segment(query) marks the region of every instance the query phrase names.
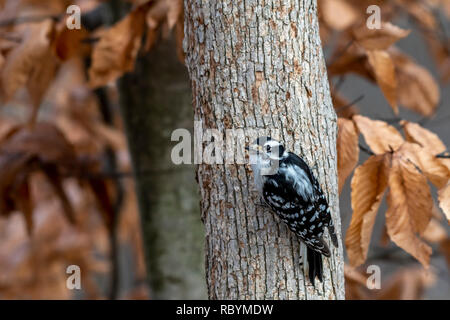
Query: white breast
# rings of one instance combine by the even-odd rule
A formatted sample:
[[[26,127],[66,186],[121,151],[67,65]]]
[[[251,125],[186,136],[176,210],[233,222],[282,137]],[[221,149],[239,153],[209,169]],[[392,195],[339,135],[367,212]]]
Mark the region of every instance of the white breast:
[[[250,163],[253,171],[254,177],[254,181],[256,189],[262,194],[263,187],[265,180],[265,176],[261,175],[261,170],[262,168],[270,166],[270,160],[266,160],[266,161],[263,160],[255,154],[251,154],[250,157]]]

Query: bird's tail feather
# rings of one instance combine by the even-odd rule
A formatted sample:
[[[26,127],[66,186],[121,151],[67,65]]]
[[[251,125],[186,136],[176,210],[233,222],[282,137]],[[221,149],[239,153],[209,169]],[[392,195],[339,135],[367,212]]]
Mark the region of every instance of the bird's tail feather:
[[[334,226],[332,221],[331,219],[331,223],[328,226],[329,235],[330,235],[333,244],[337,249],[338,245],[338,241]]]
[[[322,283],[323,279],[323,267],[322,256],[320,252],[317,252],[313,250],[308,247],[307,250],[308,272],[310,282],[314,285],[314,281],[316,276]]]

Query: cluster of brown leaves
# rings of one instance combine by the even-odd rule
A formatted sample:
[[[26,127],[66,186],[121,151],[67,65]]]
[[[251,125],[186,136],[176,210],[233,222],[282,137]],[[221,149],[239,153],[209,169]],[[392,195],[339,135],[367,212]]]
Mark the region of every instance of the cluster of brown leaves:
[[[337,143],[338,157],[339,191],[340,193],[347,178],[354,172],[351,184],[351,200],[353,212],[351,223],[346,235],[346,247],[350,264],[357,267],[366,261],[374,225],[379,207],[385,196],[388,208],[385,217],[386,236],[421,262],[424,266],[428,266],[432,249],[428,243],[439,243],[443,253],[447,254],[446,245],[449,238],[443,225],[450,221],[450,160],[442,156],[448,150],[436,135],[415,123],[400,121],[404,136],[394,127],[383,121],[374,121],[359,115],[356,107],[350,105],[338,91],[339,84],[332,88],[333,103],[339,117],[338,122],[339,131]],[[427,118],[435,113],[440,99],[439,85],[428,70],[421,66],[395,46],[397,42],[409,36],[412,31],[403,29],[391,23],[400,14],[406,14],[417,32],[422,34],[444,82],[450,80],[450,45],[437,12],[441,10],[450,19],[450,6],[448,1],[432,0],[395,0],[389,1],[319,0],[319,13],[322,41],[327,45],[333,37],[337,39],[328,66],[328,72],[331,79],[353,73],[377,85],[396,115],[400,113],[399,106],[412,110]],[[381,8],[381,29],[368,29],[366,23],[369,14],[365,11],[372,4]],[[361,133],[373,154],[369,159],[355,169],[359,160],[359,133]],[[447,217],[447,221],[442,221],[442,216],[433,200],[429,184],[433,184],[438,191],[439,206]]]
[[[151,49],[160,34],[167,35],[170,30],[175,29],[178,41],[180,58],[182,58],[181,44],[183,36],[183,5],[181,0],[133,1],[135,8],[121,20],[114,25],[106,29],[102,28],[90,34],[84,29],[67,29],[66,24],[66,18],[63,14],[55,21],[55,15],[61,15],[73,1],[50,1],[44,4],[38,4],[31,0],[7,1],[5,7],[0,15],[0,19],[13,16],[18,19],[25,18],[29,15],[45,15],[49,17],[40,21],[17,25],[13,24],[8,28],[3,28],[3,35],[0,48],[1,90],[3,99],[8,102],[20,89],[25,87],[35,108],[39,107],[43,97],[53,80],[57,69],[62,63],[75,56],[90,56],[92,61],[89,71],[89,84],[91,88],[99,87],[110,83],[125,73],[133,70],[135,61],[141,48],[142,38],[145,33],[146,37],[143,50],[147,51]],[[82,13],[93,9],[99,2],[95,0],[80,0],[75,3],[81,7]],[[91,38],[95,40],[93,46],[87,44]]]
[[[353,213],[351,223],[346,235],[346,244],[348,256],[351,264],[356,266],[362,264],[366,260],[375,219],[384,194],[387,193],[386,229],[388,235],[392,241],[419,260],[424,266],[428,266],[432,248],[422,240],[429,233],[428,240],[433,242],[433,235],[437,234],[439,224],[437,219],[432,219],[434,205],[428,181],[432,183],[439,191],[439,205],[450,222],[449,192],[450,160],[437,157],[447,149],[436,135],[417,124],[405,121],[401,122],[405,137],[392,126],[382,121],[373,120],[356,114],[351,120],[339,119],[340,134],[338,139],[339,157],[340,170],[338,174],[341,186],[358,162],[358,137],[359,131],[374,154],[355,170],[351,184],[352,190],[351,197]],[[445,229],[440,237],[434,238],[435,243],[443,241],[447,238]],[[429,231],[434,227],[434,232]]]
[[[92,65],[89,71],[90,83],[91,87],[99,87],[117,79],[124,73],[133,70],[135,61],[141,48],[143,34],[146,33],[146,40],[144,44],[144,51],[150,50],[155,43],[161,31],[166,36],[169,31],[175,27],[180,59],[184,61],[181,45],[182,40],[184,36],[183,32],[184,28],[183,23],[183,3],[179,0],[160,0],[158,1],[135,1],[136,7],[120,21],[110,28],[100,31],[98,35],[100,39],[98,43],[94,46],[92,54]]]
[[[379,289],[368,289],[368,280],[371,282],[366,275],[354,268],[346,265],[344,269],[346,293],[346,299],[351,300],[414,300],[421,299],[425,289],[433,285],[436,281],[435,275],[428,271],[417,268],[402,268],[390,277],[389,279],[382,282]]]
[[[66,266],[73,264],[79,265],[83,273],[82,287],[87,298],[101,298],[105,296],[92,276],[109,273],[110,235],[113,226],[116,182],[103,171],[103,159],[106,148],[113,150],[118,163],[118,170],[130,171],[130,163],[120,118],[115,112],[112,124],[106,124],[99,110],[99,102],[91,87],[95,81],[97,86],[106,84],[130,69],[136,56],[130,56],[132,49],[126,39],[129,25],[119,21],[115,34],[123,34],[121,45],[114,43],[114,49],[120,51],[120,56],[114,56],[117,61],[108,61],[108,75],[100,68],[97,59],[103,59],[112,48],[105,48],[103,37],[107,38],[108,30],[90,34],[85,30],[70,30],[65,27],[65,10],[71,4],[79,5],[83,13],[94,9],[100,2],[95,0],[60,1],[11,0],[1,2],[0,19],[0,89],[2,101],[8,103],[0,111],[0,228],[0,298],[71,298],[73,293],[66,288]],[[130,243],[135,250],[136,264],[135,276],[139,281],[145,277],[142,245],[133,184],[131,180],[122,181],[125,194],[121,208],[118,235],[120,241]],[[136,12],[150,9],[141,4],[125,20],[133,25]],[[92,78],[87,80],[85,58],[91,55],[93,61],[89,74]],[[109,100],[115,101],[117,95],[112,87],[108,92]],[[147,296],[143,289],[134,296]],[[101,38],[91,46],[89,39]]]
[[[424,40],[428,42],[443,80],[448,80],[450,76],[450,45],[446,36],[438,36],[444,32],[435,13],[439,6],[445,7],[447,15],[450,17],[448,2],[440,1],[380,1],[320,0],[319,5],[321,24],[321,35],[325,44],[337,31],[339,40],[328,66],[329,77],[340,76],[350,73],[354,73],[377,84],[380,88],[389,104],[397,114],[399,105],[412,110],[426,116],[430,116],[435,112],[440,98],[439,87],[436,81],[426,69],[415,63],[412,59],[393,45],[410,34],[410,30],[404,30],[386,21],[394,19],[396,13],[407,13],[424,35]],[[381,8],[381,16],[383,20],[380,29],[369,29],[366,25],[366,7],[376,4]],[[343,117],[349,117],[355,113],[348,110],[342,110],[338,109],[347,104],[335,89],[332,93],[338,114]]]

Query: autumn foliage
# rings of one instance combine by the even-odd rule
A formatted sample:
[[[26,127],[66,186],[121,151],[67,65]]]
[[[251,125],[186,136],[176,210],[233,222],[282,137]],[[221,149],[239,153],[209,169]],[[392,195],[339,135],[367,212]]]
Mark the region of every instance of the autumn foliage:
[[[60,1],[0,0],[0,85],[2,104],[0,111],[0,298],[71,298],[65,287],[65,264],[75,261],[92,275],[109,275],[114,267],[114,241],[131,244],[135,251],[135,277],[141,281],[145,275],[136,200],[130,165],[121,117],[118,111],[118,92],[114,82],[127,72],[133,72],[136,60],[157,45],[159,40],[173,33],[177,41],[179,58],[183,60],[183,4],[181,0],[143,0],[127,1],[130,8],[126,14],[111,21],[102,21],[97,12],[109,8],[100,0]],[[443,0],[392,0],[388,1],[344,0],[318,0],[321,37],[324,48],[330,52],[327,67],[333,101],[338,117],[337,155],[340,193],[350,179],[352,215],[350,225],[345,232],[345,244],[349,267],[346,271],[348,297],[358,299],[418,298],[430,281],[420,269],[412,268],[394,275],[383,290],[375,294],[363,289],[367,277],[355,268],[368,261],[374,226],[385,201],[387,208],[384,214],[385,241],[391,241],[422,264],[431,275],[430,258],[435,249],[450,258],[448,227],[450,219],[450,158],[445,145],[438,136],[419,123],[405,120],[402,114],[405,108],[421,116],[424,121],[437,113],[441,98],[440,87],[450,80],[450,48],[441,19],[450,19],[450,2]],[[360,114],[359,106],[348,101],[340,90],[339,81],[350,73],[377,85],[392,110],[393,120],[372,119]],[[422,36],[439,73],[439,80],[396,45],[413,34]],[[100,23],[84,23],[81,29],[69,30],[66,26],[66,7],[74,3],[81,6],[83,21],[100,19]],[[381,7],[381,29],[368,29],[366,7],[375,4]],[[91,277],[86,290],[86,298],[108,298]],[[138,286],[122,297],[147,297],[146,289]],[[405,29],[394,24],[398,16],[407,17],[414,29]],[[361,164],[362,155],[369,156]]]

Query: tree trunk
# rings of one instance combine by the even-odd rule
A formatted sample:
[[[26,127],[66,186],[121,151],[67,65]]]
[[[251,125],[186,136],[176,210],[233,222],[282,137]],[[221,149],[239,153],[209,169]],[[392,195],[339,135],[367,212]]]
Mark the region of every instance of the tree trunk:
[[[187,71],[184,65],[178,60],[174,40],[161,40],[150,53],[138,59],[134,72],[126,75],[119,81],[120,86],[121,106],[134,170],[141,217],[151,298],[156,299],[204,299],[206,295],[202,249],[204,240],[204,234],[199,213],[199,200],[197,187],[195,183],[195,171],[192,165],[176,166],[171,160],[171,134],[176,128],[193,128],[191,100]]]
[[[302,156],[312,169],[328,198],[334,221],[341,241],[338,199],[336,139],[337,126],[335,113],[332,106],[318,27],[316,0],[287,0],[283,1],[185,0],[185,38],[186,62],[191,79],[195,120],[201,121],[203,128],[217,128],[225,140],[225,129],[247,128],[279,129],[281,139],[288,149]],[[306,278],[299,259],[299,240],[268,209],[258,206],[259,199],[253,185],[253,177],[249,167],[244,165],[200,164],[196,170],[201,194],[201,209],[206,231],[206,272],[209,297],[213,299],[344,299],[343,255],[342,246],[334,248],[326,235],[332,254],[331,258],[324,258],[324,281],[313,287]]]

